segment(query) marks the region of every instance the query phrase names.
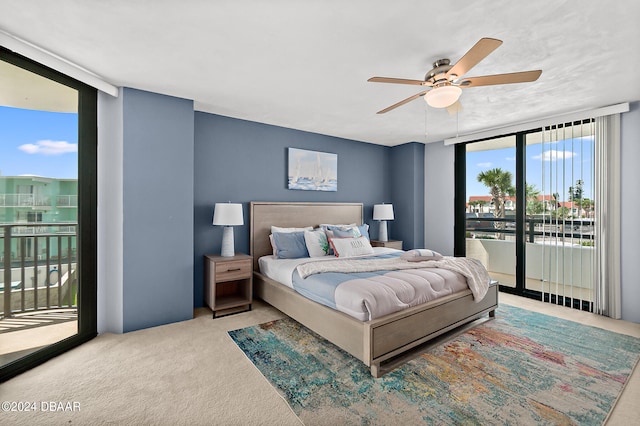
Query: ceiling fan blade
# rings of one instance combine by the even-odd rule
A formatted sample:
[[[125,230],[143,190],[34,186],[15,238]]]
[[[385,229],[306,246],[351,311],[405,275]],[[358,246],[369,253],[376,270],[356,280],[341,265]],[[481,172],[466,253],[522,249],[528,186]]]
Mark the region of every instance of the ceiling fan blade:
[[[463,108],[461,103],[459,100],[447,107],[446,108],[446,109],[449,114],[449,115],[453,115],[457,114],[461,112]]]
[[[372,77],[367,80],[369,82],[373,82],[390,83],[399,84],[418,85],[431,86],[431,83],[422,80],[402,79],[397,78],[377,77]]]
[[[422,96],[427,92],[423,91],[401,101],[384,109],[377,112],[377,114],[382,114],[390,111],[405,104],[418,98]]]
[[[501,40],[490,38],[482,38],[461,58],[456,63],[447,73],[447,76],[456,75],[457,77],[461,77],[502,44]]]
[[[505,84],[530,82],[535,81],[538,79],[542,72],[541,70],[533,70],[531,71],[519,72],[476,77],[465,78],[459,83],[460,87],[472,87]]]

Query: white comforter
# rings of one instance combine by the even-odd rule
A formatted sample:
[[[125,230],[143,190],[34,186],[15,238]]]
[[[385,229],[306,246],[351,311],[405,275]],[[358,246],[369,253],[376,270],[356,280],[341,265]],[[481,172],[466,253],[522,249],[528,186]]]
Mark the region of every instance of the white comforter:
[[[479,260],[473,258],[445,257],[443,259],[419,262],[411,262],[401,258],[366,260],[354,258],[338,259],[330,261],[300,264],[297,268],[298,272],[303,279],[311,275],[320,273],[333,272],[349,273],[415,269],[430,268],[440,268],[459,273],[467,279],[467,283],[474,296],[476,303],[482,300],[488,291],[490,279],[488,272]]]
[[[377,249],[376,256],[364,256],[356,258],[338,259],[333,257],[294,259],[276,259],[270,256],[261,258],[259,263],[263,274],[293,288],[304,296],[338,310],[362,321],[370,320],[442,297],[470,287],[476,301],[481,300],[487,292],[490,280],[485,268],[476,260],[472,259],[447,257],[437,261],[410,262],[397,257],[403,252],[387,249],[383,253]]]

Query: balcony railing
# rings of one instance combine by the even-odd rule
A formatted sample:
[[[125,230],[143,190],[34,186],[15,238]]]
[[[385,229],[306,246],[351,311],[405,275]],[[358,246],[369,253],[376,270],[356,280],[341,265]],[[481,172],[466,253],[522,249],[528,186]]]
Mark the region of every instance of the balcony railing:
[[[581,309],[590,310],[593,301],[595,221],[589,218],[579,219],[545,217],[526,217],[525,222],[525,289],[541,292],[544,298],[556,303]],[[515,255],[516,251],[516,228],[514,218],[466,217],[466,255],[480,260],[487,269],[492,277],[508,287],[516,287]]]
[[[51,205],[51,200],[49,196],[36,195],[32,194],[0,194],[0,207],[47,207]]]
[[[60,208],[69,207],[77,207],[78,205],[78,196],[76,195],[57,195],[56,198],[56,207],[62,207]]]
[[[525,218],[525,231],[527,242],[533,243],[543,238],[559,238],[585,240],[594,240],[594,219],[571,219],[555,218],[546,216],[544,217]],[[481,235],[492,234],[515,235],[515,218],[475,217],[467,217],[466,222],[466,231]]]
[[[77,291],[76,272],[77,223],[28,223],[24,224],[0,224],[0,242],[0,295],[3,301],[1,315],[6,318],[18,313],[47,309],[76,307],[76,295]]]

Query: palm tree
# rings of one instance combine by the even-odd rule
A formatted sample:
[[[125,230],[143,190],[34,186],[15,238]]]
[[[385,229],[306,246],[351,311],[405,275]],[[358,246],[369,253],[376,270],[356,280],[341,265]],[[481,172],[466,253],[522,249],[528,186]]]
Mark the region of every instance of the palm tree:
[[[491,195],[494,213],[492,214],[496,217],[504,217],[504,203],[508,196],[515,194],[515,189],[511,183],[513,176],[511,172],[498,168],[497,168],[478,173],[478,182],[482,183],[489,188],[489,195]]]
[[[471,201],[468,203],[471,209],[471,211],[469,212],[473,213],[475,209],[473,208],[476,207],[481,207],[485,205],[486,203],[485,201],[481,200],[473,200],[475,201]]]
[[[511,172],[498,168],[497,168],[478,173],[478,182],[482,183],[489,188],[489,192],[493,203],[493,214],[495,217],[504,218],[504,203],[508,196],[515,194],[515,189],[511,182],[513,179]],[[504,222],[499,222],[495,228],[504,229]],[[504,240],[504,234],[500,233],[499,239]]]
[[[544,206],[542,202],[538,199],[540,192],[537,188],[535,184],[531,184],[525,183],[526,208],[526,213],[529,215],[539,214],[544,212]]]

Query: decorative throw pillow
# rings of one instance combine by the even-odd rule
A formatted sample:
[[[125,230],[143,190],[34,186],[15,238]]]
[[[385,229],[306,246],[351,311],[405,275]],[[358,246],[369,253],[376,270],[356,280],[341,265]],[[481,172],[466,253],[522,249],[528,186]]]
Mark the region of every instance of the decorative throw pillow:
[[[332,225],[327,227],[328,235],[334,236],[338,238],[350,238],[348,237],[356,238],[362,236],[367,237],[365,238],[370,239],[368,231],[368,224],[364,224],[359,226],[354,225],[352,226],[338,226]]]
[[[327,229],[331,227],[344,228],[353,227],[351,226],[356,226],[356,223],[352,223],[350,224],[320,224],[319,227],[326,230]]]
[[[356,238],[362,236],[359,231],[357,227],[353,227],[349,228],[332,228],[327,231],[332,234],[333,237],[338,238]]]
[[[330,246],[327,237],[325,233],[322,229],[317,229],[312,231],[306,230],[304,232],[304,237],[307,249],[310,257],[322,257],[328,255],[330,250]]]
[[[374,252],[369,240],[365,237],[360,237],[356,238],[334,238],[329,241],[334,251],[336,257],[349,257],[373,254]]]
[[[273,238],[273,234],[277,232],[281,233],[302,232],[306,230],[311,230],[314,228],[310,226],[298,228],[294,227],[287,227],[289,228],[283,227],[271,226],[271,233],[269,236],[270,241],[273,251],[273,255],[277,255],[277,248]]]
[[[304,237],[304,231],[300,232],[277,232],[273,234],[273,240],[277,248],[276,257],[283,259],[292,259],[305,257],[309,257],[309,256]]]
[[[414,249],[408,251],[404,253],[400,256],[401,258],[411,262],[415,262],[436,260],[440,260],[444,257],[439,253],[429,249]]]

